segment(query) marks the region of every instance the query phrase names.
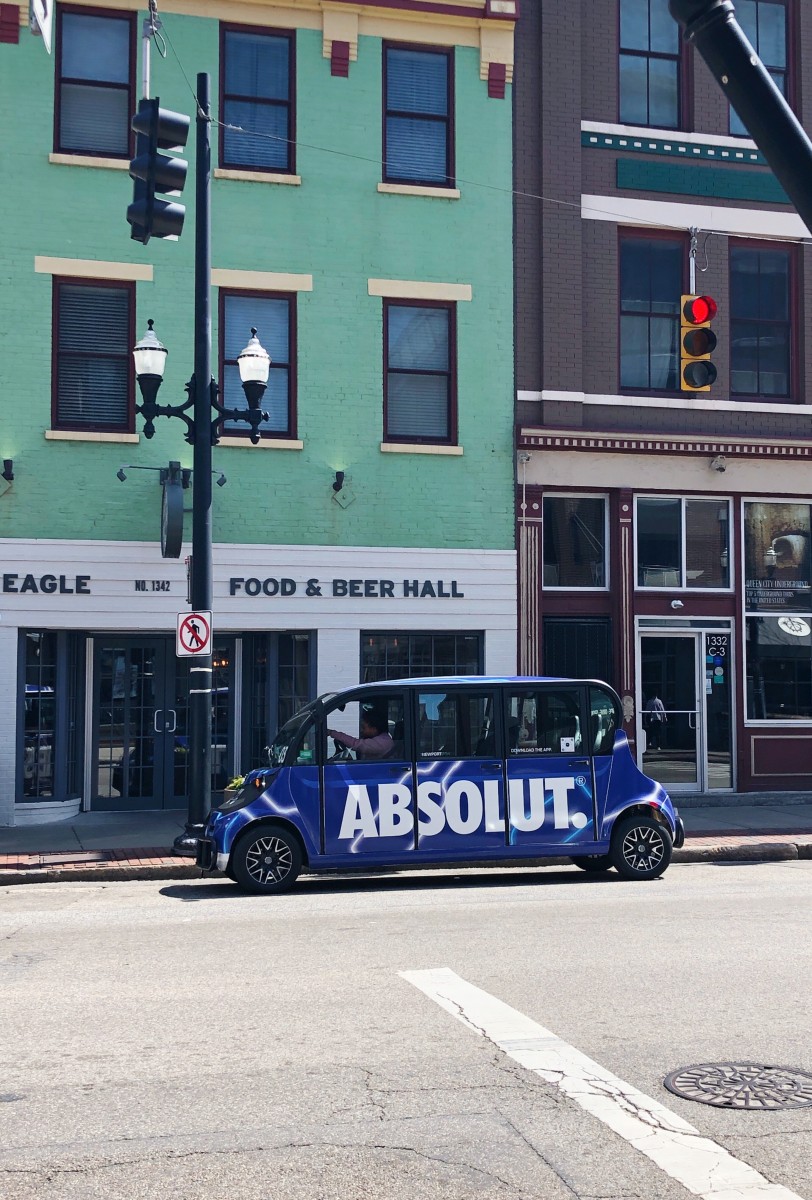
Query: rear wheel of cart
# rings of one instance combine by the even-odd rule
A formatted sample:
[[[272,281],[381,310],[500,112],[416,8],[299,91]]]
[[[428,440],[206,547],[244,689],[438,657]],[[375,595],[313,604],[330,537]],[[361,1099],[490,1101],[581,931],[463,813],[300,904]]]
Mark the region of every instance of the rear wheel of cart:
[[[237,843],[233,851],[230,864],[235,881],[246,890],[261,893],[278,893],[290,888],[300,873],[302,862],[302,853],[297,838],[282,826],[262,824],[245,832]]]
[[[672,839],[668,829],[652,816],[633,814],[618,821],[613,833],[610,855],[613,865],[623,878],[629,880],[644,880],[656,878],[663,874],[671,861],[672,849]]]
[[[591,873],[609,872],[613,865],[611,854],[596,855],[573,856],[570,861],[577,867],[584,871]]]

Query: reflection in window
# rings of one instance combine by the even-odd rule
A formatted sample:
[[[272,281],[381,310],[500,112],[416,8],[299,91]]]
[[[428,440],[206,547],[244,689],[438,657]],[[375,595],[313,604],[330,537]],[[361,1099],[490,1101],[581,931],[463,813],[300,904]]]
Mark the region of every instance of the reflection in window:
[[[736,0],[736,16],[748,40],[753,47],[780,91],[786,98],[787,92],[787,25],[786,0]],[[749,136],[749,132],[734,110],[730,107],[730,133],[739,136]]]
[[[636,523],[637,565],[637,583],[639,587],[656,588],[723,589],[730,586],[729,506],[727,501],[709,500],[685,500],[667,497],[638,497]]]
[[[678,384],[679,300],[682,289],[684,254],[684,241],[623,236],[620,247],[620,388],[625,389],[654,390],[676,390]]]
[[[606,502],[603,498],[546,496],[543,501],[543,582],[546,587],[560,587],[601,588],[607,586],[606,557]]]
[[[361,633],[361,681],[366,683],[392,679],[428,676],[464,676],[480,674],[482,669],[482,635],[475,633],[365,633]]]
[[[680,122],[679,101],[680,79],[680,38],[678,25],[670,16],[667,0],[620,0],[620,92],[619,119],[624,123],[676,129]]]
[[[30,632],[25,635],[24,752],[23,775],[23,795],[28,798],[51,797],[54,793],[54,772],[56,752],[56,693],[57,671],[57,634],[47,632]]]
[[[549,688],[509,694],[507,698],[507,757],[525,755],[552,755],[586,752],[583,739],[580,693],[576,688]]]
[[[812,615],[789,615],[778,617],[747,617],[746,625],[747,717],[758,720],[806,720],[812,718]]]
[[[615,700],[606,692],[594,687],[589,689],[590,705],[589,749],[592,754],[601,755],[608,755],[612,753],[614,745],[614,735],[620,723]]]
[[[753,395],[769,397],[788,397],[790,393],[791,314],[790,309],[790,251],[782,249],[760,249],[732,244],[730,250],[730,281],[731,393],[738,395]]]

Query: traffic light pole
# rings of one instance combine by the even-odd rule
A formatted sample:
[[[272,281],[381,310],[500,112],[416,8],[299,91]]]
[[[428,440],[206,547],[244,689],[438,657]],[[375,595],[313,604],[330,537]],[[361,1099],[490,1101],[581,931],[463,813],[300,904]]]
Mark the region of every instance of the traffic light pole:
[[[684,37],[695,45],[783,187],[808,229],[812,230],[812,143],[735,19],[735,8],[731,0],[669,0],[671,15],[684,27]]]
[[[200,72],[197,77],[196,156],[195,270],[193,412],[193,481],[191,603],[193,612],[212,610],[212,415],[213,385],[211,370],[211,160],[210,137],[210,75]],[[205,657],[194,657],[190,664],[189,722],[188,814],[185,831],[174,841],[176,853],[193,856],[211,806],[211,766],[212,750],[211,709],[213,658],[211,652]]]

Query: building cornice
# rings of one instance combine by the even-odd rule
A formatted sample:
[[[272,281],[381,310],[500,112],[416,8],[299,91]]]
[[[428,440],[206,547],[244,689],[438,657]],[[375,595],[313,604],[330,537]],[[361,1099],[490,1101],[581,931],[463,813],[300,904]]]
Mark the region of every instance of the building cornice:
[[[789,439],[702,438],[698,437],[654,437],[635,434],[599,434],[580,431],[552,430],[524,426],[519,428],[517,443],[519,449],[542,450],[676,455],[681,456],[721,456],[734,458],[812,460],[812,443]]]

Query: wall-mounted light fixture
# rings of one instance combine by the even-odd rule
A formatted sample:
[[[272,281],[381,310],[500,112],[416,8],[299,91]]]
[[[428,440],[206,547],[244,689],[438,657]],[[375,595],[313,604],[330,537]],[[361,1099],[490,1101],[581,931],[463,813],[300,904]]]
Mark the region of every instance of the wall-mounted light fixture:
[[[335,493],[339,493],[343,489],[345,477],[345,472],[338,469],[335,473],[335,480],[332,485],[332,489]]]
[[[710,460],[710,468],[717,472],[722,473],[726,471],[726,460],[724,455],[718,455]]]
[[[676,610],[681,609],[685,606],[682,601],[678,599],[671,600],[671,608]]]
[[[3,459],[3,465],[2,478],[9,482],[14,481],[13,465],[13,461],[11,458]]]
[[[227,482],[227,478],[222,471],[216,481],[218,487],[223,487]]]

